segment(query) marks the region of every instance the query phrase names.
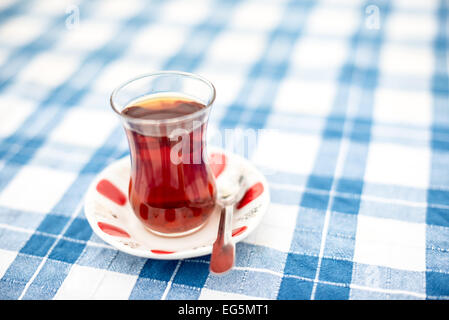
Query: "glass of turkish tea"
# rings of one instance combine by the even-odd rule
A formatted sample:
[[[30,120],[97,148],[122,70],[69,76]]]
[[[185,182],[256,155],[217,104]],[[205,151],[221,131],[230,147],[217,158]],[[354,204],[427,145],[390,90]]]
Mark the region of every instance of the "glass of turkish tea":
[[[129,199],[133,211],[146,228],[157,235],[173,237],[186,235],[201,229],[215,209],[216,191],[215,179],[207,162],[206,145],[205,138],[209,112],[215,98],[215,89],[211,82],[197,75],[182,72],[164,71],[137,77],[126,82],[114,90],[111,96],[111,105],[114,111],[119,114],[126,132],[130,150],[131,166],[129,189]]]

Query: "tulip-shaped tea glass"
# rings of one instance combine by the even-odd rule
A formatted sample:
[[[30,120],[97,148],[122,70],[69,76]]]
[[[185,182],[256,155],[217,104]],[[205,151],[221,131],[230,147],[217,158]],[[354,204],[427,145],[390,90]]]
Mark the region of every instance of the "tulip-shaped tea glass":
[[[205,135],[209,112],[215,97],[215,89],[211,82],[194,74],[170,71],[165,71],[137,77],[126,82],[114,90],[111,96],[111,106],[120,117],[124,126],[130,149],[131,167],[129,187],[129,198],[133,211],[147,229],[161,236],[183,236],[199,230],[206,222],[214,210],[217,192],[214,177],[207,161]]]

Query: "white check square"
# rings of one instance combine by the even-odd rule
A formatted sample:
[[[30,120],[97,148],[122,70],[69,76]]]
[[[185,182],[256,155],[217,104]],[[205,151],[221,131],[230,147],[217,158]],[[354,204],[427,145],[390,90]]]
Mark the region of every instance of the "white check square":
[[[287,78],[281,83],[274,102],[275,109],[280,111],[319,116],[326,116],[331,110],[335,94],[335,84],[328,82],[314,82],[291,78]]]
[[[280,5],[274,5],[273,3],[256,1],[252,0],[253,1],[244,1],[239,7],[235,9],[235,14],[231,20],[230,24],[233,28],[240,29],[251,29],[261,31],[269,30],[278,24],[282,14]]]
[[[134,275],[129,275],[116,272],[105,271],[102,280],[96,289],[92,297],[93,299],[108,300],[124,300],[128,299],[134,286],[138,276]]]
[[[47,19],[41,19],[27,15],[19,15],[1,24],[0,29],[0,43],[5,45],[14,46],[19,46],[25,44],[34,40],[42,31],[46,27],[47,23]]]
[[[299,208],[297,206],[293,206],[277,204],[272,203],[260,224],[254,232],[245,239],[245,242],[261,246],[265,246],[284,252],[288,252],[290,248],[296,224],[296,219]]]
[[[53,299],[57,300],[86,299],[124,300],[128,299],[138,277],[134,275],[128,275],[101,269],[78,265],[74,264],[69,273]]]
[[[385,44],[381,49],[379,69],[381,73],[391,74],[405,76],[409,76],[422,77],[426,79],[430,77],[433,73],[434,67],[434,57],[431,48],[425,47],[413,47],[396,44]]]
[[[51,141],[59,142],[71,145],[75,145],[89,147],[99,147],[112,131],[119,123],[117,118],[113,112],[109,110],[104,111],[100,111],[87,108],[78,107],[71,110],[67,113],[63,120],[54,130],[50,136]]]
[[[412,41],[419,41],[424,42],[433,40],[437,29],[437,21],[433,15],[427,14],[420,12],[413,13],[407,12],[398,12],[391,15],[386,21],[386,38],[389,40]]]
[[[46,168],[31,166],[27,166],[22,168],[12,181],[6,187],[0,195],[0,205],[16,209],[29,211],[33,212],[48,213],[64,194],[76,177],[76,173],[72,173],[54,170]]]
[[[111,23],[104,22],[100,23],[91,21],[84,21],[86,22],[80,23],[78,27],[68,31],[66,35],[58,45],[58,49],[69,51],[78,51],[82,50],[89,51],[93,51],[98,48],[99,48],[107,42],[111,40],[112,35],[116,32],[116,27]]]
[[[421,12],[430,11],[428,12],[433,12],[440,2],[439,0],[428,0],[424,1],[420,0],[396,0],[391,4],[393,4],[393,8],[395,11],[398,10],[418,10]]]
[[[107,99],[111,93],[114,88],[123,83],[123,82],[142,74],[143,73],[142,64],[133,60],[133,59],[129,57],[125,57],[118,61],[110,64],[102,71],[98,78],[95,82],[93,86],[93,90],[100,93],[108,95],[105,98]],[[148,73],[156,69],[153,61],[148,61],[145,66],[145,70],[149,70]]]
[[[184,43],[187,29],[177,26],[173,26],[156,24],[143,29],[133,38],[130,53],[138,55],[146,55],[152,57],[166,58],[174,55]]]
[[[1,249],[0,250],[0,280],[6,272],[9,267],[16,257],[18,252]]]
[[[88,267],[84,266],[80,266],[75,264],[71,267],[70,271],[54,297],[53,299],[58,300],[68,300],[85,299],[93,297],[96,291],[96,289],[100,284],[104,276],[105,270]]]
[[[22,99],[16,96],[10,95],[4,95],[0,97],[0,114],[7,115],[7,117],[0,117],[0,137],[9,135],[13,133],[20,125],[32,112],[36,106],[36,104],[34,101]]]
[[[291,56],[292,61],[291,63],[293,67],[304,69],[325,69],[328,73],[330,69],[337,69],[343,64],[347,54],[347,45],[342,41],[330,39],[320,40],[314,37],[306,36],[299,39],[296,43]]]
[[[319,4],[323,4],[327,6],[339,6],[352,7],[356,7],[360,6],[360,1],[356,0],[321,0]]]
[[[284,172],[289,172],[309,175],[313,168],[317,151],[321,141],[319,137],[311,135],[301,134],[293,134],[276,131],[268,131],[259,135],[257,145],[253,155],[252,160],[255,164],[268,169],[274,173],[278,170]]]
[[[166,3],[163,8],[160,17],[163,22],[167,22],[169,24],[186,24],[188,25],[197,23],[205,18],[208,13],[208,10],[210,10],[210,1],[191,1],[187,2],[183,0],[177,0],[175,1],[171,1]]]
[[[70,75],[74,73],[79,64],[79,59],[75,56],[66,55],[50,52],[46,52],[39,55],[33,60],[30,63],[18,76],[20,80],[30,82],[46,85],[52,87],[59,85],[67,79]]]
[[[208,289],[207,288],[203,288],[199,297],[199,300],[264,300],[264,298],[249,296],[241,294],[230,292],[226,292]]]
[[[362,264],[383,266],[397,269],[415,271],[426,271],[426,246],[425,231],[426,225],[423,223],[414,223],[396,220],[372,217],[359,214],[358,218],[354,256],[354,261]]]
[[[430,167],[430,152],[428,148],[422,147],[412,147],[394,144],[372,142],[369,147],[366,169],[364,180],[368,182],[390,185],[395,185],[420,188],[426,189],[429,185]]]
[[[211,60],[234,65],[234,64],[247,65],[256,61],[263,51],[264,42],[264,38],[260,33],[240,31],[226,31],[216,38],[212,45],[208,54],[208,58]]]
[[[395,123],[427,126],[431,124],[432,118],[432,98],[429,92],[425,91],[410,91],[396,90],[384,88],[380,88],[375,92],[374,105],[374,119],[380,122]]]
[[[217,93],[221,93],[223,94],[218,94],[215,103],[216,106],[219,105],[224,107],[214,107],[213,115],[216,117],[217,113],[226,111],[225,107],[232,103],[236,98],[243,85],[244,81],[244,76],[237,73],[231,73],[225,70],[213,70],[213,67],[209,67],[204,64],[202,69],[198,69],[197,73],[200,74],[213,83],[216,89]]]
[[[99,3],[95,10],[92,10],[94,14],[93,19],[104,20],[102,19],[112,20],[123,20],[127,17],[130,17],[136,14],[142,7],[144,3],[138,0],[130,0],[126,1],[126,5],[122,0],[110,0],[108,1],[104,1]]]
[[[31,3],[30,7],[30,11],[37,15],[50,15],[52,16],[57,15],[61,15],[65,13],[68,14],[72,11],[68,10],[76,5],[81,1],[77,0],[74,1],[70,0],[41,0],[35,3]]]
[[[358,11],[351,8],[347,8],[324,6],[320,6],[311,11],[305,27],[305,34],[315,35],[338,36],[345,37],[353,34],[358,26],[360,17]]]

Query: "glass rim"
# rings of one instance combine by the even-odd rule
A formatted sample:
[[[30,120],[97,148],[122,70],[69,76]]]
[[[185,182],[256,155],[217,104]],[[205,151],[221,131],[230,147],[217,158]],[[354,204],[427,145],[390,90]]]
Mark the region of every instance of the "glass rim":
[[[208,111],[210,107],[215,100],[216,96],[216,90],[212,82],[200,75],[188,72],[169,70],[163,70],[155,72],[142,74],[127,80],[116,87],[112,92],[110,96],[110,104],[114,112],[120,116],[120,117],[132,122],[143,122],[149,124],[168,124],[185,121],[199,116]],[[204,108],[189,114],[173,118],[165,119],[141,119],[132,117],[121,113],[118,108],[117,104],[114,101],[119,91],[132,82],[146,78],[157,76],[161,76],[162,75],[177,75],[185,77],[193,78],[201,81],[206,84],[210,88],[211,92],[211,97],[210,101],[206,104]]]

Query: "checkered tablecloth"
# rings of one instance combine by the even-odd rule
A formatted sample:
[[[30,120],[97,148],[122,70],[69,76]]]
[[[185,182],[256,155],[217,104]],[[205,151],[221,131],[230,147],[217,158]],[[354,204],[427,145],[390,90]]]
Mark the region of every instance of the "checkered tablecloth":
[[[449,299],[449,93],[448,60],[449,4],[447,0],[299,1],[238,0],[228,1],[87,1],[33,1],[1,0],[0,5],[0,299],[10,299],[442,299]],[[237,245],[236,267],[222,277],[209,274],[209,256],[176,261],[159,261],[132,256],[116,250],[94,235],[84,216],[83,201],[87,186],[104,167],[129,153],[122,126],[109,107],[109,94],[116,85],[136,75],[159,70],[180,70],[202,74],[216,85],[218,96],[210,116],[209,133],[231,128],[266,129],[247,157],[264,172],[270,185],[271,205],[256,231]]]

